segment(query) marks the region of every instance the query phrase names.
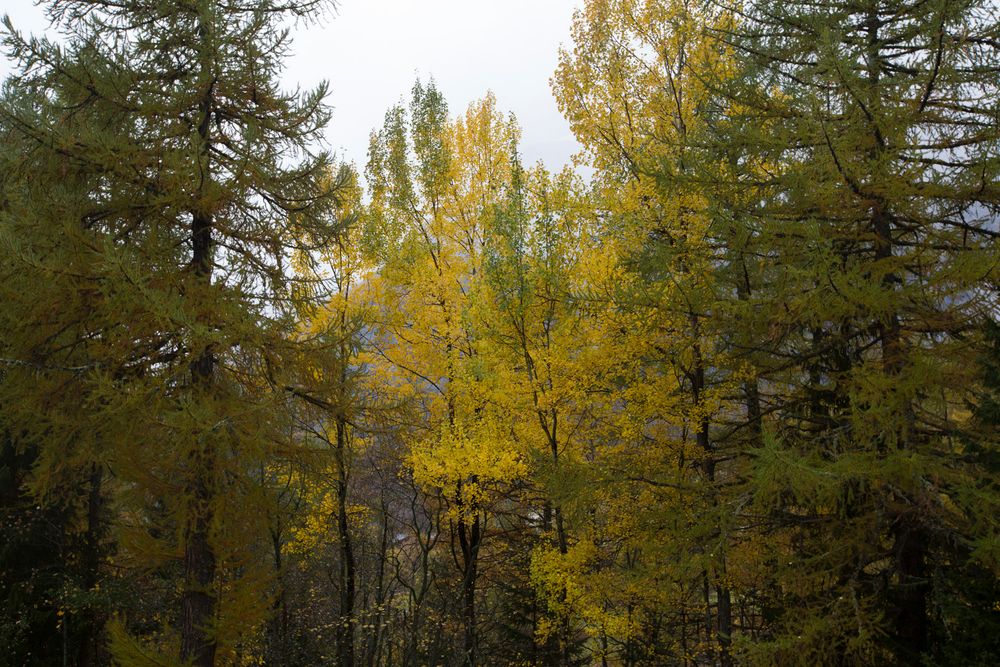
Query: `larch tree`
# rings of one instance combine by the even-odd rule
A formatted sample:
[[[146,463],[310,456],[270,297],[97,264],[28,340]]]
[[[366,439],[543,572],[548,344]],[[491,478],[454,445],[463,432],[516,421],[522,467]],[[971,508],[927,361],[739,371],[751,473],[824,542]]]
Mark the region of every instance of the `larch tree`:
[[[983,2],[761,2],[729,8],[738,20],[710,31],[720,48],[733,49],[741,66],[736,76],[707,80],[722,109],[698,143],[729,170],[705,176],[709,196],[741,205],[732,210],[744,229],[744,249],[754,257],[758,290],[733,305],[734,313],[761,337],[740,339],[759,372],[765,436],[749,475],[756,515],[766,517],[762,529],[776,550],[760,562],[771,581],[765,583],[774,622],[760,642],[746,645],[745,660],[765,664],[916,663],[950,651],[947,573],[970,562],[993,529],[979,518],[980,504],[969,495],[990,472],[958,445],[957,434],[966,426],[982,320],[995,310],[999,134],[996,121],[1000,59],[996,8]]]
[[[107,347],[114,347],[120,365],[130,365],[144,352],[111,345],[99,339],[117,325],[117,317],[100,308],[95,276],[101,272],[81,221],[91,209],[89,195],[99,180],[98,171],[71,162],[67,156],[40,146],[29,130],[57,121],[73,134],[87,125],[89,109],[68,117],[58,111],[73,96],[72,85],[48,86],[36,80],[10,79],[5,84],[0,110],[4,161],[0,185],[0,234],[4,247],[2,281],[0,397],[4,458],[5,534],[10,535],[2,569],[20,581],[4,581],[9,623],[4,623],[3,643],[13,660],[33,664],[60,659],[97,665],[103,653],[103,626],[114,601],[99,589],[107,570],[101,566],[109,550],[105,440],[118,426],[94,414],[90,404],[98,390],[98,370],[109,367]],[[112,118],[105,118],[108,129],[126,130]]]
[[[313,18],[330,2],[198,2],[183,4],[58,1],[48,3],[49,16],[68,36],[68,46],[23,38],[8,25],[4,38],[9,53],[21,63],[18,86],[43,93],[36,106],[4,105],[4,123],[37,153],[53,156],[40,166],[27,165],[28,178],[54,179],[59,172],[86,175],[76,200],[59,211],[38,205],[35,191],[4,209],[11,233],[24,250],[14,268],[43,281],[72,269],[48,263],[57,257],[34,245],[37,236],[62,225],[70,231],[55,245],[61,253],[75,254],[84,265],[61,283],[70,302],[86,294],[93,324],[59,349],[92,351],[85,369],[87,407],[104,427],[90,456],[122,482],[123,500],[138,512],[159,508],[145,525],[129,512],[122,515],[123,556],[147,567],[178,561],[183,582],[174,616],[178,644],[168,641],[159,648],[200,667],[231,659],[239,637],[254,626],[266,607],[242,548],[255,532],[242,522],[258,494],[252,472],[286,437],[288,377],[304,350],[293,340],[296,322],[288,263],[293,254],[328,243],[336,227],[331,211],[340,183],[327,177],[327,155],[312,151],[329,116],[323,105],[325,86],[306,94],[282,92],[277,80],[290,38],[284,20]],[[120,660],[142,661],[146,651],[119,631],[114,646]],[[45,441],[42,458],[56,458],[61,442]]]
[[[648,518],[652,532],[637,550],[647,572],[663,582],[661,574],[672,570],[670,615],[679,645],[666,649],[670,653],[715,655],[722,664],[731,664],[733,625],[732,578],[727,572],[727,554],[736,535],[731,518],[739,445],[747,439],[724,423],[743,410],[737,398],[749,378],[727,344],[726,302],[733,289],[724,269],[731,260],[730,229],[697,179],[706,156],[697,149],[697,136],[715,112],[707,82],[726,78],[732,70],[732,48],[721,48],[706,35],[706,28],[727,29],[732,19],[711,7],[681,0],[663,3],[628,0],[590,0],[574,17],[572,50],[563,50],[553,83],[557,99],[584,151],[582,156],[596,171],[594,184],[609,240],[623,273],[613,299],[621,310],[631,313],[629,350],[638,365],[623,400],[644,441],[662,446],[657,474],[643,455],[646,474],[639,476],[640,493],[658,507],[660,519]],[[675,530],[668,547],[656,535]],[[678,512],[691,513],[685,524],[673,522]],[[652,613],[650,628],[662,624]],[[742,401],[753,411],[749,398]]]

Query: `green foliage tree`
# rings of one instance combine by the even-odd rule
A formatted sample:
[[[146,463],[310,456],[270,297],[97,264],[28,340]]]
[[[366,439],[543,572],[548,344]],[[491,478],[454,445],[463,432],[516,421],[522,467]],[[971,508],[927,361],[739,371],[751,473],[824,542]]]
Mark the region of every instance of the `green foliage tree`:
[[[3,146],[0,185],[0,213],[4,246],[0,349],[0,429],[3,433],[3,531],[6,538],[0,568],[5,573],[3,588],[6,614],[1,643],[13,662],[44,665],[60,659],[82,665],[97,664],[104,652],[102,628],[111,606],[102,562],[108,553],[107,488],[104,464],[95,455],[103,428],[80,399],[93,387],[85,377],[95,369],[93,350],[81,343],[101,331],[93,312],[94,293],[79,288],[79,273],[86,264],[80,249],[64,242],[65,235],[76,236],[71,212],[80,211],[92,179],[55,152],[41,150],[8,115],[0,121]],[[1,106],[27,116],[41,114],[47,100],[43,91],[6,82]],[[32,229],[28,218],[20,215],[30,205],[31,215],[52,216],[56,224]],[[61,90],[47,92],[58,100]],[[54,267],[52,272],[39,271],[40,267]]]
[[[94,444],[80,458],[109,468],[123,483],[122,501],[141,512],[162,505],[153,532],[140,525],[120,525],[128,554],[149,567],[178,558],[183,582],[175,616],[180,658],[198,665],[213,665],[220,645],[229,656],[264,604],[249,601],[261,596],[233,579],[254,580],[253,569],[240,564],[242,547],[253,534],[243,522],[256,494],[250,474],[285,440],[287,382],[307,347],[294,340],[297,315],[287,262],[329,242],[335,228],[330,213],[340,183],[328,176],[327,155],[310,153],[327,119],[323,87],[306,94],[281,92],[277,79],[289,43],[285,17],[311,18],[327,4],[319,1],[164,4],[70,1],[48,3],[49,16],[72,35],[68,47],[23,38],[8,24],[4,37],[7,50],[22,66],[10,92],[34,93],[32,106],[8,97],[0,115],[37,164],[20,163],[29,186],[9,199],[4,209],[5,236],[19,252],[9,271],[53,288],[51,296],[34,308],[78,307],[24,318],[23,323],[51,322],[61,341],[12,335],[5,346],[15,361],[37,362],[53,376],[50,386],[28,387],[29,373],[7,378],[9,391],[58,402],[60,351],[87,352],[86,365],[68,369],[83,376],[84,423],[102,427],[81,430]],[[49,473],[58,458],[59,434],[23,412],[16,417],[42,438],[36,475],[40,486],[54,481]],[[36,189],[59,178],[79,184],[72,197],[47,199]],[[139,660],[143,650],[118,632],[119,660]]]
[[[703,136],[709,198],[726,205],[743,255],[755,258],[746,298],[733,303],[732,313],[758,336],[735,341],[758,367],[768,438],[754,456],[750,487],[766,538],[779,546],[765,565],[774,624],[763,640],[745,646],[747,661],[813,664],[828,662],[914,664],[947,649],[947,611],[933,605],[936,588],[971,556],[953,545],[976,543],[992,531],[978,519],[981,500],[969,502],[968,489],[989,472],[956,450],[956,434],[967,420],[964,403],[974,385],[979,322],[992,311],[997,204],[997,30],[996,10],[981,2],[920,4],[878,2],[758,3],[734,11],[734,28],[710,30],[720,47],[733,49],[743,66],[735,76],[707,80],[721,110]]]

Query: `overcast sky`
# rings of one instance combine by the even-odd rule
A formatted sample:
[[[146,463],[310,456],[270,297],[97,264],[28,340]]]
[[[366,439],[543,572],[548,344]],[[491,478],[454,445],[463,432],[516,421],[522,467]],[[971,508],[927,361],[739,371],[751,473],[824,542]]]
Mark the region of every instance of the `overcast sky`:
[[[382,123],[387,107],[407,97],[415,79],[433,76],[448,101],[452,115],[461,113],[469,103],[492,89],[502,110],[515,112],[523,129],[522,153],[528,163],[541,160],[556,171],[578,148],[552,97],[549,80],[555,68],[560,44],[568,44],[572,12],[583,0],[340,0],[339,10],[319,25],[294,30],[293,55],[285,75],[285,85],[311,87],[324,78],[332,84],[329,102],[335,111],[326,136],[331,147],[343,158],[364,167],[369,133]],[[3,0],[2,9],[23,32],[40,32],[46,25],[41,10],[30,0]],[[0,75],[5,76],[11,71],[8,62],[0,62]]]

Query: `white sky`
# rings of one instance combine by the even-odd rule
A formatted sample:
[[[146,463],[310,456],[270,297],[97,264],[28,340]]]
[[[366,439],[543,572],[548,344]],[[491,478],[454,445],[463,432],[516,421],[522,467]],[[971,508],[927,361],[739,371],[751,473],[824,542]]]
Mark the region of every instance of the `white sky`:
[[[296,28],[293,33],[293,55],[285,74],[285,87],[311,87],[324,78],[332,85],[328,101],[333,107],[333,117],[327,132],[328,142],[340,157],[364,167],[370,131],[381,126],[387,108],[401,100],[408,101],[410,88],[418,76],[424,80],[433,76],[455,116],[463,112],[467,105],[492,89],[502,110],[514,112],[523,128],[522,153],[528,164],[542,159],[551,170],[558,170],[579,149],[551,94],[549,79],[556,68],[559,44],[569,45],[569,32],[573,9],[582,4],[582,0],[340,0],[339,10],[319,25]],[[9,14],[18,30],[39,33],[47,26],[41,10],[30,0],[2,0],[0,11]],[[0,57],[0,76],[6,77],[12,68]]]

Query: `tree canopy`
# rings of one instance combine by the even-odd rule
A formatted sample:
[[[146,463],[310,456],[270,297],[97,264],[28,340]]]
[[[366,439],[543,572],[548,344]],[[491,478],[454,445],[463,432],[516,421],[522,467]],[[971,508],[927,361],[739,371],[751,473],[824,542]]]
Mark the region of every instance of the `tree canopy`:
[[[296,27],[329,16],[327,0],[50,0],[42,3],[62,40],[27,37],[5,18],[0,41],[14,67],[0,98],[0,665],[500,666],[993,665],[1000,650],[1000,340],[997,287],[1000,276],[1000,15],[986,0],[720,2],[584,0],[550,83],[581,150],[573,165],[555,171],[523,161],[519,123],[492,93],[455,112],[433,79],[418,82],[372,131],[366,166],[340,165],[323,148],[326,84],[305,92],[282,79]]]

